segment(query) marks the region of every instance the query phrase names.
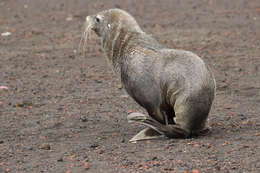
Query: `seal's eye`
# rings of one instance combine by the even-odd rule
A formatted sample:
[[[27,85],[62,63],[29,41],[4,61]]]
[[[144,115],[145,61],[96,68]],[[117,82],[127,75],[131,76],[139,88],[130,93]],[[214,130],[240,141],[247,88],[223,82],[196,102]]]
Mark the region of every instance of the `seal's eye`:
[[[95,19],[98,24],[100,21],[100,20],[97,16]]]

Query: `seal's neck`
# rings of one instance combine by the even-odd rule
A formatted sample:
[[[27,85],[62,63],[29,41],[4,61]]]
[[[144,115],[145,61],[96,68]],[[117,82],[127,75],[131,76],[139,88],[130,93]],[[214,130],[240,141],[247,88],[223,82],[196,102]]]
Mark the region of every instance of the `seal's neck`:
[[[124,63],[127,63],[128,59],[130,58],[129,53],[133,50],[139,47],[156,51],[163,47],[157,41],[150,36],[148,35],[140,29],[132,31],[127,29],[120,26],[116,27],[118,28],[112,30],[106,36],[102,37],[102,46],[110,64],[112,64],[113,68],[113,69],[117,74],[121,74],[121,68]]]
[[[138,38],[138,36],[142,33],[138,32],[133,32],[128,31],[125,29],[119,26],[115,29],[112,30],[115,32],[109,32],[102,40],[102,46],[105,53],[107,57],[110,64],[112,64],[113,68],[116,73],[120,74],[121,70],[121,68],[120,64],[121,64],[126,60],[125,52],[129,49],[132,41]]]

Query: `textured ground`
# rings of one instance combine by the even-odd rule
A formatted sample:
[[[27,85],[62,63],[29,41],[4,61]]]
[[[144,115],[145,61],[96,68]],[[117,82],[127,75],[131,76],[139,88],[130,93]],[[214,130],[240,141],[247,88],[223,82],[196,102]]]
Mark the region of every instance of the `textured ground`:
[[[260,172],[260,23],[260,0],[203,0],[199,1],[189,0],[128,0],[124,1],[114,0],[109,1],[95,0],[44,0],[0,0],[0,33],[11,32],[9,36],[0,35],[0,172],[54,172],[58,173],[103,172],[232,172],[252,172],[256,173]],[[125,9],[134,16],[145,32],[151,34],[164,45],[170,48],[179,48],[193,51],[202,57],[211,67],[215,75],[217,83],[217,95],[209,119],[209,124],[212,128],[212,132],[209,136],[189,139],[167,139],[139,142],[134,144],[127,141],[144,127],[127,124],[126,115],[132,111],[143,111],[121,88],[117,78],[107,64],[104,56],[100,49],[100,43],[94,35],[85,51],[78,52],[79,39],[82,35],[85,16],[106,9],[115,7]]]

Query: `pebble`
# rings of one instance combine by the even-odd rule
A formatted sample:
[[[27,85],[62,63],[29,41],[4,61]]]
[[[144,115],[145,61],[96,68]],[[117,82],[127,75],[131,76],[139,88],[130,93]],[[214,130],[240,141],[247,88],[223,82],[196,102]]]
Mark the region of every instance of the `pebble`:
[[[84,165],[85,170],[88,170],[89,169],[89,165],[88,162],[85,162]]]
[[[44,143],[40,145],[39,149],[48,150],[52,149],[51,148],[50,144]]]
[[[100,145],[96,144],[92,144],[90,147],[90,148],[94,148],[93,149],[98,147]]]
[[[84,116],[82,117],[80,117],[81,122],[87,122],[89,120]]]
[[[71,15],[67,17],[66,20],[67,21],[72,21],[73,20],[73,16]]]
[[[153,160],[158,160],[158,158],[156,156],[151,159]]]
[[[0,86],[0,89],[7,90],[8,90],[8,87],[6,86]]]
[[[63,162],[63,157],[61,157],[56,160],[59,162]]]
[[[10,36],[12,34],[9,32],[5,32],[0,34],[2,35],[0,36]]]

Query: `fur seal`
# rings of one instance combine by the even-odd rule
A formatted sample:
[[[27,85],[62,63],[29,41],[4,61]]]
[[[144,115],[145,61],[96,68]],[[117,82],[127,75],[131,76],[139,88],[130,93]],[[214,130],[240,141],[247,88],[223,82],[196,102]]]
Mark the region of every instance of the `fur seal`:
[[[147,110],[148,115],[144,115],[140,113],[133,113],[128,116],[128,122],[137,122],[148,126],[129,141],[135,141],[140,140],[157,138],[161,136],[166,136],[170,138],[187,138],[196,135],[200,135],[209,131],[206,125],[207,118],[211,108],[215,95],[216,86],[214,76],[209,68],[200,57],[189,51],[166,48],[142,30],[134,18],[128,13],[120,9],[109,9],[87,17],[86,18],[85,43],[89,33],[92,29],[101,39],[102,47],[109,62],[112,66],[115,72],[119,75],[122,84],[129,95],[140,105]]]

